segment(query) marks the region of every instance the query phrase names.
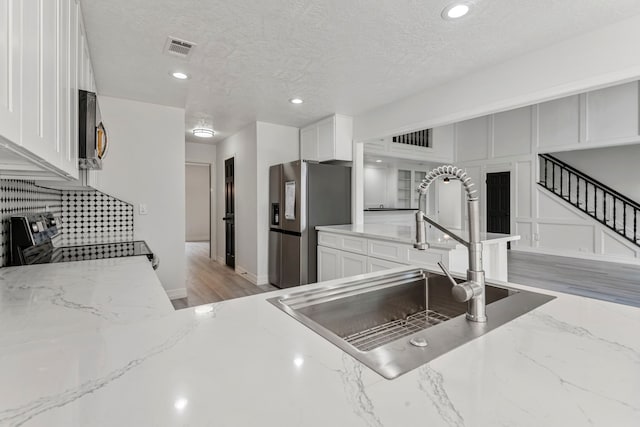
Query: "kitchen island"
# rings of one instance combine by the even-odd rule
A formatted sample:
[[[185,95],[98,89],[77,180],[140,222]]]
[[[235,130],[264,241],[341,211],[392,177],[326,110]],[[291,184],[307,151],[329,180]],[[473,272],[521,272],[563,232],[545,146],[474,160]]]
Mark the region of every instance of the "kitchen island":
[[[508,426],[575,425],[636,426],[640,415],[640,309],[569,295],[546,292],[558,298],[394,380],[386,380],[266,301],[292,291],[284,290],[188,309],[131,324],[116,324],[97,330],[77,331],[0,347],[0,425],[55,426],[134,425],[139,426],[211,425],[222,426]],[[374,279],[380,272],[357,277]],[[336,280],[327,284],[340,285],[345,280]]]
[[[317,226],[318,236],[318,281],[329,280],[346,277],[367,272],[373,272],[405,265],[414,265],[439,270],[437,263],[441,261],[451,272],[464,276],[468,267],[468,252],[466,247],[439,230],[427,224],[426,240],[429,247],[425,251],[412,248],[415,241],[415,225],[375,224],[356,224],[325,226]],[[520,240],[520,236],[494,233],[481,233],[480,239],[483,245],[483,267],[488,280],[508,281],[507,256],[507,242]],[[464,239],[468,239],[466,230],[451,230]]]

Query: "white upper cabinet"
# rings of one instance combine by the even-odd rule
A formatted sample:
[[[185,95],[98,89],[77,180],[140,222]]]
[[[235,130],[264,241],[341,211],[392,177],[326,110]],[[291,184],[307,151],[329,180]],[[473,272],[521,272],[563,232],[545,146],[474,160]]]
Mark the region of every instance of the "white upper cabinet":
[[[348,161],[352,161],[352,150],[353,118],[337,114],[301,129],[301,159],[304,160],[321,161],[320,162],[333,160]]]
[[[78,88],[95,91],[92,68],[82,22],[79,2],[75,0],[0,0],[0,135],[8,144],[0,154],[0,172],[5,176],[10,175],[3,157],[11,158],[14,165],[16,156],[22,156],[25,162],[36,166],[41,171],[33,177],[40,177],[47,174],[68,179],[78,179]],[[11,171],[25,170],[24,176],[29,178],[31,167],[20,168],[15,167]]]
[[[318,161],[318,130],[317,126],[309,126],[309,127],[301,129],[300,134],[300,147],[301,159],[306,160]]]
[[[21,43],[20,10],[20,2],[16,0],[0,0],[0,127],[0,136],[9,141],[18,141],[20,137],[20,100],[21,96],[20,75],[20,51],[19,47]]]

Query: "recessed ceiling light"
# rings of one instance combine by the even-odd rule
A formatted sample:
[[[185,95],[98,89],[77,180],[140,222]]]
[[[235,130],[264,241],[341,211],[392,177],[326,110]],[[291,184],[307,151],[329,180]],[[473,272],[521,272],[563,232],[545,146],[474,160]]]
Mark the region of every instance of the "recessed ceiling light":
[[[197,128],[193,130],[193,132],[194,136],[202,138],[209,138],[214,136],[215,135],[215,131],[211,129],[203,128]]]
[[[374,162],[379,163],[383,162],[381,161],[383,160],[378,159]]]
[[[175,78],[180,80],[184,80],[189,79],[189,75],[185,73],[181,72],[172,72],[171,75]]]
[[[468,4],[460,3],[452,4],[444,8],[441,14],[443,19],[448,20],[460,18],[464,16],[469,12],[469,8]]]
[[[304,101],[302,99],[298,98],[293,98],[289,100],[290,103],[295,104],[302,104]]]

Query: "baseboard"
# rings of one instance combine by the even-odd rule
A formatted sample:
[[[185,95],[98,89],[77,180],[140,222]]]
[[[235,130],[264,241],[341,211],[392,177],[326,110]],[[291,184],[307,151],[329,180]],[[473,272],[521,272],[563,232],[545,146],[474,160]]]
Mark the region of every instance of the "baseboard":
[[[571,252],[559,250],[554,250],[535,248],[512,247],[511,251],[518,252],[522,252],[538,254],[550,255],[598,261],[610,262],[622,264],[636,265],[640,265],[640,259],[634,258],[622,258],[604,255],[605,254],[592,254],[580,252]]]
[[[187,297],[187,292],[186,288],[180,288],[176,289],[166,290],[167,296],[168,296],[170,300],[185,298]]]
[[[268,277],[268,275],[257,276],[257,283],[256,283],[258,286],[265,285],[269,284]]]
[[[225,264],[225,260],[224,257],[219,256],[215,258],[218,263],[223,265]]]
[[[235,268],[236,273],[240,275],[248,280],[255,285],[259,284],[258,283],[258,277],[241,266],[237,265]]]

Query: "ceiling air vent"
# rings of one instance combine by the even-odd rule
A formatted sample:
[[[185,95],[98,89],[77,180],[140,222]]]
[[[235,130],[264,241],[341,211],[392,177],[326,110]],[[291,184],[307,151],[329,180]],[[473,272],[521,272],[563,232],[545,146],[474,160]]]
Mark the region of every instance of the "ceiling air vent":
[[[427,148],[432,147],[432,129],[426,129],[392,137],[392,142],[395,143],[410,145],[414,146]]]
[[[190,57],[192,50],[196,45],[195,43],[183,40],[169,36],[167,40],[165,47],[164,52],[171,55],[180,57],[186,59]]]

